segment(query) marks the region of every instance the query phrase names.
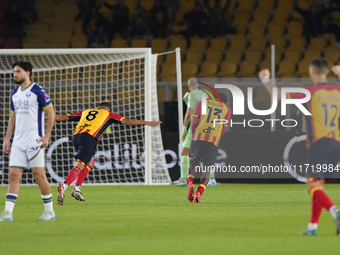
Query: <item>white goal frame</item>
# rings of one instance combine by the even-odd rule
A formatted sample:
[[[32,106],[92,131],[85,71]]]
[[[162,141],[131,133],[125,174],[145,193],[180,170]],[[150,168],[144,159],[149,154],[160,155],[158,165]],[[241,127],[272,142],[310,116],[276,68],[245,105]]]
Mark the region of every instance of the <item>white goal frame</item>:
[[[152,115],[152,98],[157,98],[157,93],[153,96],[154,91],[151,90],[150,84],[157,81],[152,81],[152,71],[157,71],[152,69],[152,58],[155,57],[157,58],[157,55],[151,53],[151,48],[109,48],[93,49],[89,48],[79,49],[81,48],[73,49],[18,49],[0,50],[0,56],[7,55],[58,55],[58,54],[65,55],[90,54],[143,54],[145,62],[144,63],[145,67],[144,80],[144,93],[145,99],[144,103],[145,113],[145,121],[151,121]],[[144,133],[145,131],[145,146],[144,150],[145,158],[145,165],[144,167],[145,171],[144,178],[145,180],[144,185],[166,185],[170,184],[170,176],[169,181],[160,183],[152,183],[152,133],[151,127],[145,126]],[[43,69],[35,68],[33,66],[33,73],[39,71],[44,71]],[[7,130],[7,123],[3,123],[3,125],[6,125],[5,130]],[[126,183],[129,184],[143,184],[141,183]],[[0,74],[4,73],[4,71],[0,69]],[[109,185],[115,185],[115,183],[110,183]],[[104,183],[98,185],[108,185]],[[120,183],[117,185],[126,184],[124,183]],[[165,160],[164,154],[163,152],[164,162]],[[158,120],[159,118],[159,112],[158,114]],[[164,146],[163,149],[164,152]]]

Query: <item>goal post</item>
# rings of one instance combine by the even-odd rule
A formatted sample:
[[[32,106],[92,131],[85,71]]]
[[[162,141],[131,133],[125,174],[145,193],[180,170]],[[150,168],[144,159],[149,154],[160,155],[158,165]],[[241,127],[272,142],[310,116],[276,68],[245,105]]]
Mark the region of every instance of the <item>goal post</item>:
[[[32,49],[0,50],[0,112],[3,125],[0,128],[0,135],[2,143],[7,130],[7,125],[9,117],[10,95],[11,91],[19,85],[13,83],[12,75],[13,71],[12,64],[16,61],[21,60],[30,62],[33,66],[31,80],[46,89],[55,108],[56,114],[66,114],[96,107],[104,99],[112,104],[112,111],[127,118],[143,119],[149,121],[159,119],[157,92],[157,55],[151,54],[151,48],[129,48],[113,49]],[[130,126],[113,124],[102,137],[97,147],[94,167],[83,184],[105,185],[126,184],[167,185],[171,182],[166,164],[161,134],[161,126],[157,127]],[[56,122],[52,133],[49,147],[45,149],[47,174],[50,183],[57,183],[62,182],[74,163],[74,152],[71,141],[71,136],[76,124],[71,122]],[[0,161],[0,185],[8,184],[8,156],[2,151]],[[22,184],[35,184],[32,173],[28,171],[23,173]]]

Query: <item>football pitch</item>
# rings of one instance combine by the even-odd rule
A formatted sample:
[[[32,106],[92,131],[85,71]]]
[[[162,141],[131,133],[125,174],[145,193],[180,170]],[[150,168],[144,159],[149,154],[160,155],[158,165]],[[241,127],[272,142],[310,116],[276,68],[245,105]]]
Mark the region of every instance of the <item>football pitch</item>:
[[[82,189],[86,202],[80,202],[69,196],[73,186],[67,190],[64,205],[59,207],[56,202],[56,186],[52,187],[56,217],[55,222],[39,222],[33,221],[43,213],[43,208],[38,187],[22,187],[13,213],[14,222],[0,222],[0,234],[1,254],[113,254],[285,254],[336,254],[340,247],[340,237],[335,234],[335,223],[329,213],[324,210],[319,223],[318,236],[300,236],[299,233],[304,230],[310,218],[310,197],[306,192],[305,185],[296,184],[284,185],[271,185],[225,184],[212,188],[208,188],[203,195],[201,204],[193,204],[186,201],[187,188],[164,186],[84,186]],[[340,186],[336,184],[326,185],[326,191],[337,205],[340,205]],[[0,189],[0,210],[3,210],[7,188],[3,186]]]

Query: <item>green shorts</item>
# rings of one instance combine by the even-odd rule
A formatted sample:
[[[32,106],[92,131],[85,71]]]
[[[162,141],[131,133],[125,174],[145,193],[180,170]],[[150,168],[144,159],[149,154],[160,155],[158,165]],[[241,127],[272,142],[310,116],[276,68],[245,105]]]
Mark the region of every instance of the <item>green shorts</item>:
[[[191,128],[190,125],[187,133],[183,142],[183,148],[190,148],[192,138],[191,129]]]

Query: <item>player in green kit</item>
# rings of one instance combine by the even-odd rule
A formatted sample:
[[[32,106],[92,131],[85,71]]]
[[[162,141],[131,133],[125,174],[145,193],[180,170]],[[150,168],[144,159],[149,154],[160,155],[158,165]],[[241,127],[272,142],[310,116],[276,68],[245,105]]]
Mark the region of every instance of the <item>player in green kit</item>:
[[[202,95],[206,93],[198,88],[199,84],[198,84],[196,79],[192,77],[188,81],[188,87],[191,92],[184,96],[184,100],[187,104],[187,108],[186,113],[184,118],[183,129],[182,133],[183,147],[181,153],[181,175],[179,180],[173,182],[172,185],[177,186],[183,186],[183,187],[187,185],[187,180],[186,180],[188,172],[189,164],[189,153],[192,137],[191,130],[191,126],[190,124],[192,119],[192,115],[195,109],[198,102],[202,100]],[[213,187],[217,185],[214,174],[215,173],[211,173],[209,182],[207,186],[209,187]]]

